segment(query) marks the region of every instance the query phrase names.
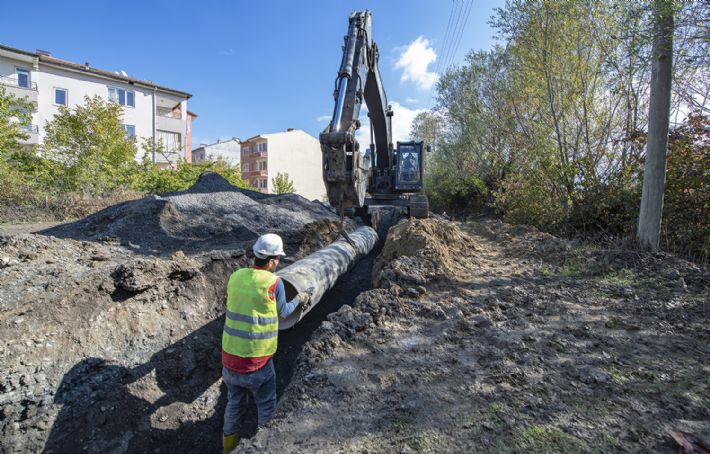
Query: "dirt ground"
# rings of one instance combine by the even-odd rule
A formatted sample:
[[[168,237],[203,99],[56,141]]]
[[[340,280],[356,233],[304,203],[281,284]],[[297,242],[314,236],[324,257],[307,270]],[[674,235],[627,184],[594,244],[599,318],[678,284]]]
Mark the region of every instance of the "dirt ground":
[[[702,432],[710,425],[709,271],[669,255],[598,249],[562,240],[529,228],[493,222],[464,223],[411,219],[391,227],[386,242],[344,276],[300,324],[280,335],[277,359],[279,406],[273,422],[255,433],[253,410],[247,415],[240,452],[677,452],[668,429]],[[258,232],[281,227],[289,263],[337,239],[334,214],[316,203],[295,197],[265,197],[226,186],[212,176],[189,191],[118,205],[76,222],[34,234],[0,235],[0,452],[219,452],[225,391],[220,379],[219,348],[227,276],[236,268],[248,264],[248,248]],[[216,223],[212,211],[222,213]]]
[[[48,221],[44,222],[11,223],[0,223],[0,235],[15,235],[25,233],[33,233],[54,227],[63,223],[58,221]]]
[[[669,255],[593,249],[576,245],[530,229],[493,222],[456,224],[448,222],[410,220],[393,228],[375,268],[375,282],[381,287],[362,293],[352,306],[344,306],[317,329],[302,356],[277,416],[268,428],[240,445],[240,452],[678,452],[668,430],[705,431],[710,427],[710,339],[709,272]]]

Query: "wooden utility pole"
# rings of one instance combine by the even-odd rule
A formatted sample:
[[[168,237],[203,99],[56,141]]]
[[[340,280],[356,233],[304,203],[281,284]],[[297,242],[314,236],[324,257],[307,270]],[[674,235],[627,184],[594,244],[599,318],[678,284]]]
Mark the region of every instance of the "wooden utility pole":
[[[658,251],[663,204],[666,163],[666,153],[668,141],[672,71],[674,17],[672,0],[655,0],[653,4],[654,30],[650,95],[648,136],[642,195],[637,234],[638,241],[644,249]]]

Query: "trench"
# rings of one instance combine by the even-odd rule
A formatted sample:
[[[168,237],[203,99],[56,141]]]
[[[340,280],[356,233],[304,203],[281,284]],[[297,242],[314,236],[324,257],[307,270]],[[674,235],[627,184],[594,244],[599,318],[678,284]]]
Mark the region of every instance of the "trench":
[[[227,397],[226,385],[214,386],[221,378],[220,346],[224,315],[209,322],[178,341],[152,355],[147,362],[131,367],[118,366],[101,358],[84,358],[65,374],[53,401],[61,406],[61,411],[52,425],[42,451],[55,454],[66,452],[169,452],[173,453],[220,452],[223,418]],[[277,381],[277,395],[280,401],[293,377],[298,357],[314,332],[328,316],[345,304],[352,304],[358,295],[372,288],[372,267],[385,242],[382,236],[369,254],[355,263],[352,269],[339,277],[335,284],[294,327],[280,332],[277,352],[274,358]],[[161,396],[150,402],[132,392],[130,387],[151,374]],[[242,436],[250,439],[256,432],[256,409],[252,400],[242,421]],[[230,267],[214,268],[211,281],[223,282],[222,273],[230,273]],[[0,454],[4,452],[0,443]]]
[[[277,394],[280,403],[284,391],[290,383],[294,373],[297,360],[304,346],[311,338],[312,334],[330,314],[336,312],[345,304],[351,305],[359,294],[372,288],[372,269],[376,258],[381,250],[383,241],[380,240],[369,254],[358,261],[350,271],[342,275],[331,289],[326,292],[318,304],[300,321],[294,327],[279,333],[278,349],[274,359],[274,364],[276,372]],[[250,406],[243,421],[242,434],[246,439],[256,434],[256,412],[254,403],[250,401]],[[224,404],[216,413],[223,414]]]

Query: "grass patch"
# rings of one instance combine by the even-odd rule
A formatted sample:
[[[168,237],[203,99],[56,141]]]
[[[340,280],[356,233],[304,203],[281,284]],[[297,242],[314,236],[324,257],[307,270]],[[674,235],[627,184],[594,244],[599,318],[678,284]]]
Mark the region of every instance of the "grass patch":
[[[408,446],[416,452],[422,452],[427,449],[428,443],[425,434],[420,427],[405,421],[396,421],[391,424],[391,428],[394,432],[393,441],[398,450],[404,448],[404,444]]]
[[[504,404],[500,402],[494,402],[485,407],[484,412],[487,416],[492,416],[496,415],[501,412],[506,408]]]
[[[591,259],[585,260],[579,257],[570,257],[565,259],[565,263],[561,267],[551,268],[547,266],[542,266],[539,271],[542,276],[550,277],[592,278],[607,275],[611,271],[608,266],[599,263]]]
[[[422,428],[421,423],[414,414],[406,411],[404,412],[396,412],[388,418],[381,419],[382,426],[386,427],[386,435],[391,441],[391,445],[397,453],[403,449],[405,445],[417,452],[422,452],[428,449],[429,445],[429,439],[432,434]]]
[[[515,441],[515,445],[517,449],[530,454],[545,454],[550,453],[569,454],[582,452],[587,448],[587,444],[583,441],[556,428],[533,425],[517,435]]]
[[[635,286],[638,278],[635,273],[629,269],[625,268],[620,270],[610,272],[600,276],[598,280],[601,284],[620,286]]]

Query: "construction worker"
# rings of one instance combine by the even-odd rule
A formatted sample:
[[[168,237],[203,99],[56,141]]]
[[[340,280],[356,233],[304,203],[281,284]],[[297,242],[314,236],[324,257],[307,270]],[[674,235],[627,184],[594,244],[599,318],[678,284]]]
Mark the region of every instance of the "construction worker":
[[[223,449],[226,454],[235,449],[239,439],[241,420],[246,408],[248,394],[253,395],[257,408],[259,427],[267,423],[271,418],[276,406],[276,385],[273,358],[277,348],[278,319],[287,317],[298,307],[304,310],[311,301],[308,293],[298,294],[291,302],[286,302],[285,289],[282,281],[274,273],[284,252],[282,239],[277,234],[265,234],[258,238],[253,247],[255,257],[253,267],[239,269],[230,276],[227,287],[227,309],[222,340],[223,380],[228,388],[228,400],[224,416],[223,437]]]

